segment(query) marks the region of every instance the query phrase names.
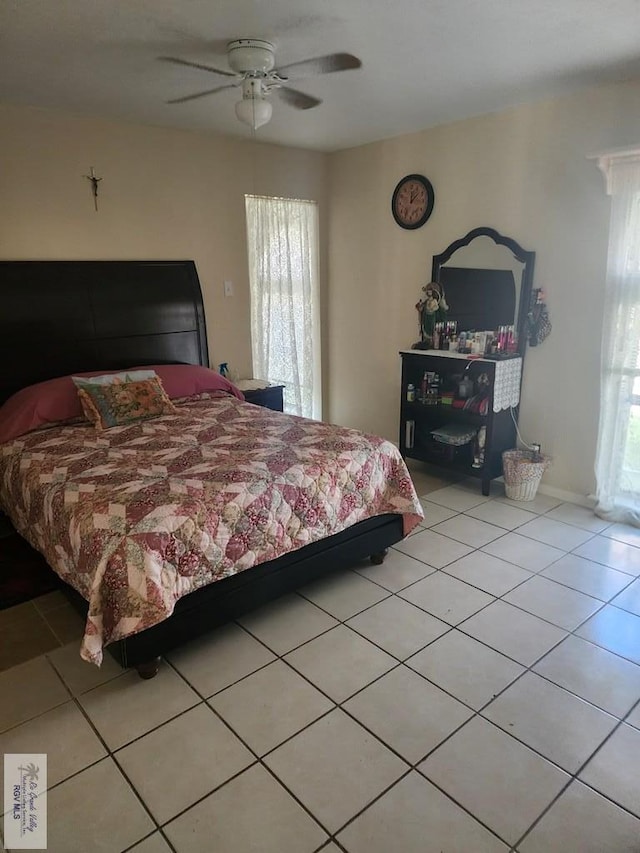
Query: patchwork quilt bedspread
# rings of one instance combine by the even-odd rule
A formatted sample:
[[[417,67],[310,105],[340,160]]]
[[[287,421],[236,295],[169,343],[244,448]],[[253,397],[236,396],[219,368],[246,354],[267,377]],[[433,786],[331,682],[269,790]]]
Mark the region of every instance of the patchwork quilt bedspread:
[[[402,513],[406,535],[424,515],[401,456],[395,446],[381,438],[252,406],[226,395],[205,395],[178,401],[178,413],[98,432],[86,423],[55,426],[30,433],[0,446],[0,504],[21,534],[42,553],[55,571],[90,603],[81,652],[83,659],[100,665],[105,644],[141,632],[170,616],[178,599],[203,586],[327,537],[367,518],[386,513]]]

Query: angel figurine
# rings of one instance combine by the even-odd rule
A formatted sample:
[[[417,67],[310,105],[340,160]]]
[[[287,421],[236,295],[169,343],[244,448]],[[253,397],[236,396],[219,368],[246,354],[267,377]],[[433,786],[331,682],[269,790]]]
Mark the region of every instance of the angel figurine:
[[[423,295],[415,307],[420,317],[420,332],[421,340],[413,347],[418,349],[431,348],[433,341],[434,330],[437,322],[445,321],[449,307],[446,301],[443,289],[438,282],[429,282],[422,287]]]

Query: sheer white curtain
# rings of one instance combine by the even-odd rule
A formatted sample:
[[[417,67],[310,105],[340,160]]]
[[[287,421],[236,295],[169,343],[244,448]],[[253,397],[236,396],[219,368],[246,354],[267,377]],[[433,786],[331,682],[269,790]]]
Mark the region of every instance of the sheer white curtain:
[[[318,419],[321,417],[320,328],[318,244],[318,211],[316,202],[277,198],[269,198],[247,195],[246,203],[249,272],[251,297],[251,327],[254,377],[285,385],[285,412]]]
[[[596,461],[597,501],[596,513],[610,520],[630,522],[640,527],[640,213],[640,151],[626,155],[602,157],[599,164],[606,176],[612,201],[603,332],[600,421]]]

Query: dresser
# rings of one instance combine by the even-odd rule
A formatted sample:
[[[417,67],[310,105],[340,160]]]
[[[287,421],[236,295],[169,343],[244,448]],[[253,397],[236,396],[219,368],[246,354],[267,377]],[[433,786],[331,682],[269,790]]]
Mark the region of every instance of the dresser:
[[[491,480],[502,475],[502,451],[516,447],[515,422],[519,401],[522,361],[520,357],[498,361],[482,358],[469,359],[467,355],[437,350],[406,350],[400,352],[402,363],[402,381],[399,446],[404,457],[423,461],[462,475],[478,478],[481,482],[483,495],[489,495]]]

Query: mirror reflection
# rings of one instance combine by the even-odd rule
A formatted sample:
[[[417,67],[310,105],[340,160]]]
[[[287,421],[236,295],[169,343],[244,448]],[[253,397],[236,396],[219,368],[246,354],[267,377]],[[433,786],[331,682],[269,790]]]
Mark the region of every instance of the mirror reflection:
[[[519,352],[523,354],[526,343],[525,330],[531,292],[535,253],[526,251],[515,241],[489,228],[478,228],[453,243],[442,253],[433,257],[432,281],[439,284],[448,308],[446,319],[457,323],[457,332],[497,331],[500,327],[513,326],[517,335]]]
[[[448,262],[441,267],[440,278],[449,306],[449,316],[457,320],[459,331],[480,330],[494,330],[501,325],[514,325],[518,316],[524,267],[505,246],[497,245],[490,237],[482,236],[456,251]]]

